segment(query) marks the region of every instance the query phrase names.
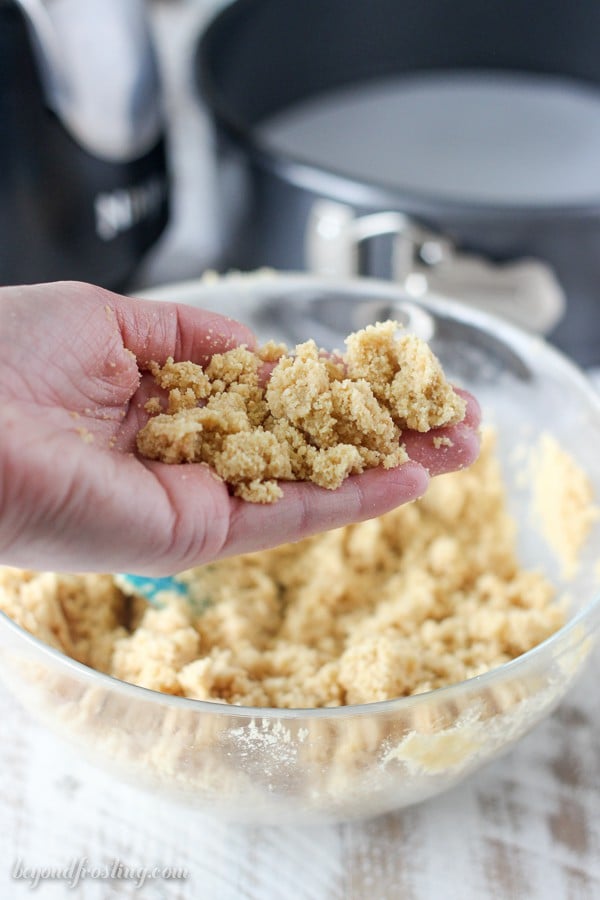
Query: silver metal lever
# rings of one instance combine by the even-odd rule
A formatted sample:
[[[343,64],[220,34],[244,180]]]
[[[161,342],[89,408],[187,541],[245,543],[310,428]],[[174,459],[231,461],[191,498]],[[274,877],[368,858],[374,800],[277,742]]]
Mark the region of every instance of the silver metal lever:
[[[540,260],[525,258],[505,263],[495,263],[481,256],[459,250],[448,237],[424,227],[398,211],[384,211],[356,217],[352,207],[335,201],[319,200],[314,205],[308,220],[305,238],[305,257],[307,268],[317,274],[342,278],[361,275],[359,249],[362,242],[384,235],[393,235],[391,267],[392,278],[401,285],[408,295],[417,299],[427,294],[434,294],[456,299],[480,309],[500,315],[532,332],[546,335],[564,315],[566,307],[564,292],[552,269]]]

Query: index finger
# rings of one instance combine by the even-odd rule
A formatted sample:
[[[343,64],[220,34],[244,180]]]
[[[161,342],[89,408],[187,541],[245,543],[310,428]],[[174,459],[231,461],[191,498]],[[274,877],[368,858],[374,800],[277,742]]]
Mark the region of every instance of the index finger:
[[[206,466],[169,465],[147,460],[144,465],[158,480],[170,505],[172,518],[167,518],[170,533],[164,536],[168,551],[150,560],[137,561],[132,571],[142,574],[165,575],[203,564],[216,559],[267,549],[289,542],[294,542],[313,534],[381,515],[402,504],[416,499],[424,493],[429,483],[428,472],[418,463],[410,461],[394,469],[374,468],[346,479],[338,489],[330,491],[307,482],[279,482],[284,496],[273,505],[252,504],[228,494],[226,485]]]

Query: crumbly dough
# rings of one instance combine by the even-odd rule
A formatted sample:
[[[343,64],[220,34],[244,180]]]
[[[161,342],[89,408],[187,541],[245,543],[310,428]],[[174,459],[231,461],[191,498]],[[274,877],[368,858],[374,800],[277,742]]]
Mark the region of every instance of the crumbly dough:
[[[593,502],[593,491],[591,483],[586,474],[550,434],[544,434],[531,455],[530,465],[534,494],[534,512],[541,527],[541,531],[561,565],[563,577],[570,578],[576,573],[581,550],[592,526],[599,516],[599,509]]]
[[[409,459],[399,440],[405,427],[422,432],[461,421],[465,413],[465,403],[447,381],[440,364],[428,345],[410,333],[397,338],[398,323],[390,321],[371,326],[348,337],[344,356],[328,356],[311,341],[298,345],[291,357],[285,346],[269,343],[255,353],[242,347],[214,356],[205,368],[190,362],[175,363],[171,357],[163,367],[154,363],[150,367],[158,385],[169,394],[165,411],[156,397],[146,403],[146,411],[153,416],[136,437],[140,455],[168,463],[208,462],[223,480],[234,486],[234,493],[247,501],[272,503],[283,494],[277,480],[309,480],[327,489],[337,489],[347,476],[381,465],[389,469]],[[268,380],[260,377],[264,363],[276,363]]]
[[[111,576],[80,576],[0,570],[0,608],[31,632],[75,658],[123,680],[174,695],[253,706],[286,707],[320,707],[357,704],[409,695],[455,683],[507,662],[544,640],[564,623],[564,613],[551,584],[540,572],[522,570],[515,554],[515,524],[506,511],[505,492],[490,433],[485,434],[480,459],[469,469],[435,478],[424,498],[377,519],[322,534],[295,544],[211,564],[182,574],[191,591],[191,603],[165,593],[162,609],[149,606],[143,599],[122,595]]]

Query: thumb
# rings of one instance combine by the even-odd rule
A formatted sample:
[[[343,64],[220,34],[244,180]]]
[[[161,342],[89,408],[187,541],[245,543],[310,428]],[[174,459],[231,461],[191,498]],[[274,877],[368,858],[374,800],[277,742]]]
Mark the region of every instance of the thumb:
[[[176,361],[190,360],[203,365],[214,353],[222,353],[242,343],[253,349],[256,345],[256,337],[248,327],[228,317],[212,312],[176,303],[145,300],[121,296],[104,291],[107,310],[114,314],[125,347],[135,355],[140,366],[145,367],[151,360],[163,364],[169,355]]]

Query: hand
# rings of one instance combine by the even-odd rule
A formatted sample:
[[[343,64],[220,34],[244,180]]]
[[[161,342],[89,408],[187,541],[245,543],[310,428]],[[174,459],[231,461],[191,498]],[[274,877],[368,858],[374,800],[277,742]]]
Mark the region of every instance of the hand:
[[[143,402],[154,392],[152,378],[140,372],[151,359],[163,364],[167,357],[201,362],[242,342],[255,347],[255,337],[245,326],[216,314],[181,305],[128,299],[90,285],[70,282],[0,289],[0,562],[25,568],[79,571],[123,571],[154,575],[170,574],[217,558],[297,540],[312,533],[377,516],[424,493],[430,476],[471,464],[477,454],[479,413],[476,402],[470,397],[465,422],[442,431],[452,439],[452,446],[433,447],[433,434],[404,434],[412,461],[392,470],[374,469],[348,479],[335,493],[304,483],[283,483],[284,497],[274,505],[262,506],[231,497],[226,486],[204,465],[170,465],[140,459],[134,454],[136,433],[148,418]]]

